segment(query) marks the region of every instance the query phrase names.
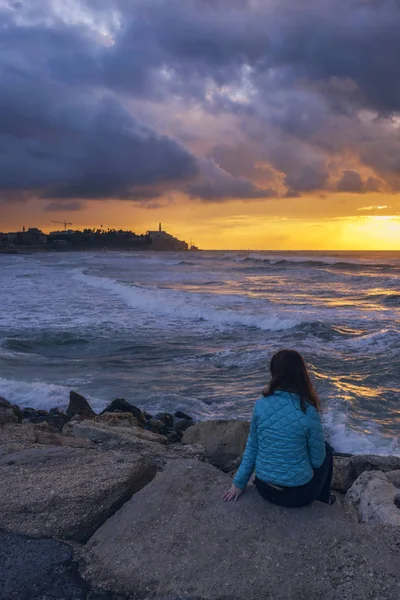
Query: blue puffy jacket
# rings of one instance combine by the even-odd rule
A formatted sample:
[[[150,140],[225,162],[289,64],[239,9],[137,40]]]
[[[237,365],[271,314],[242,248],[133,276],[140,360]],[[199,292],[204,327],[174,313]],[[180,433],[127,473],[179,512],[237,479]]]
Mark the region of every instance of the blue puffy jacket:
[[[247,443],[240,467],[233,482],[239,488],[245,488],[255,468],[257,478],[265,482],[285,487],[301,486],[307,483],[313,478],[313,469],[321,466],[325,457],[325,447],[324,436],[319,413],[312,405],[308,405],[305,413],[300,409],[300,396],[282,391],[276,391],[272,396],[262,397],[256,402],[252,419]]]

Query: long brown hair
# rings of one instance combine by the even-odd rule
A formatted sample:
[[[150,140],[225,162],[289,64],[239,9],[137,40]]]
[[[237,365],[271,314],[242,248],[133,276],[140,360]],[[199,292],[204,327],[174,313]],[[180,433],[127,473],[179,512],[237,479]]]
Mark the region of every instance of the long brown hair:
[[[300,397],[300,402],[301,408],[305,413],[307,408],[307,403],[311,404],[318,410],[320,410],[320,401],[311,381],[304,359],[297,351],[283,349],[276,353],[271,359],[270,366],[271,379],[269,384],[263,391],[263,396],[267,397],[272,395],[278,390],[285,391],[296,394]]]

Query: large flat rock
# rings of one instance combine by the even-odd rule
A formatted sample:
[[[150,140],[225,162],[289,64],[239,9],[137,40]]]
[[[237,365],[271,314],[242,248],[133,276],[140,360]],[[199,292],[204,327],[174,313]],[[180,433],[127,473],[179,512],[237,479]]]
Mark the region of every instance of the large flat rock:
[[[102,523],[154,477],[156,472],[156,465],[147,459],[140,458],[134,453],[112,451],[106,452],[79,448],[47,447],[22,450],[0,457],[0,528],[7,531],[36,536],[45,536],[85,542]]]
[[[302,509],[284,509],[265,502],[252,486],[237,503],[224,503],[220,498],[231,481],[230,477],[208,464],[189,460],[177,461],[169,464],[156,478],[129,501],[92,536],[85,548],[86,564],[84,575],[94,585],[136,598],[219,600],[396,600],[400,597],[400,534],[399,530],[362,526],[348,518],[338,502],[331,507],[318,503]]]

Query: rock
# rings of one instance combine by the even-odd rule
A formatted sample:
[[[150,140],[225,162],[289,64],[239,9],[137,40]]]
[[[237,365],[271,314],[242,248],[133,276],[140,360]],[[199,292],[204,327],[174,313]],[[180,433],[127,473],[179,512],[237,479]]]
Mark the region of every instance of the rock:
[[[96,414],[91,407],[87,400],[81,395],[71,390],[69,404],[66,412],[69,417],[73,417],[75,415],[80,415],[84,416],[88,418],[93,418]]]
[[[182,441],[185,444],[199,444],[204,446],[210,463],[225,472],[230,472],[234,470],[239,466],[246,443],[249,431],[249,423],[245,421],[233,420],[220,420],[216,421],[205,421],[197,423],[185,431]]]
[[[58,408],[53,408],[49,410],[49,414],[45,420],[52,425],[61,432],[66,423],[70,420],[69,416]]]
[[[23,418],[23,411],[16,405],[12,405],[13,411],[14,413],[17,417],[19,423],[22,423]]]
[[[158,413],[155,417],[156,420],[161,421],[164,425],[166,427],[169,429],[172,429],[174,425],[174,419],[172,415],[168,413]]]
[[[145,423],[146,419],[145,416],[141,410],[135,406],[128,403],[125,399],[117,398],[110,403],[100,414],[116,412],[117,411],[125,412],[129,412],[137,419],[139,423]]]
[[[390,483],[392,483],[395,487],[400,488],[400,470],[396,470],[392,471],[386,472],[386,476]]]
[[[138,427],[139,425],[138,421],[131,412],[107,412],[97,416],[93,419],[97,422],[101,422],[110,425],[118,427]]]
[[[387,476],[383,472],[377,471],[368,471],[362,473],[353,484],[346,495],[346,503],[356,510],[360,522],[367,523],[379,523],[385,525],[400,526],[400,511],[398,507],[400,504],[400,493],[396,487],[389,481]]]
[[[33,425],[33,443],[38,445],[80,447],[95,448],[94,444],[90,441],[86,439],[79,439],[61,434],[58,430],[46,422]]]
[[[22,450],[42,447],[53,446],[95,448],[96,446],[88,440],[64,436],[46,422],[41,424],[11,424],[11,423],[3,425],[0,434],[0,459],[10,454]]]
[[[46,421],[43,421],[38,423],[34,424],[34,430],[37,432],[45,432],[55,434],[59,434],[58,429]]]
[[[77,448],[53,448],[23,450],[1,458],[0,467],[0,529],[16,533],[65,539],[84,542],[93,534],[95,530],[139,490],[155,476],[156,470],[155,464],[132,453],[106,452]]]
[[[399,582],[398,578],[399,556],[396,546],[400,541],[400,532],[363,528],[348,518],[337,503],[332,507],[318,503],[298,510],[281,508],[263,501],[252,485],[238,503],[223,503],[221,496],[231,483],[231,478],[208,464],[186,460],[169,463],[163,472],[129,501],[92,536],[83,551],[87,561],[82,573],[91,583],[131,598],[161,599],[232,600],[374,600],[398,600]]]
[[[183,434],[183,433],[175,431],[172,431],[166,435],[167,441],[173,443],[177,443],[181,441]]]
[[[7,423],[18,423],[19,421],[18,415],[16,412],[15,407],[12,406],[10,402],[9,402],[4,398],[0,396],[0,425]]]
[[[75,415],[72,419],[65,424],[62,430],[63,435],[70,436],[74,435],[73,434],[73,425],[77,423],[84,421],[89,419],[83,415]]]
[[[32,408],[25,408],[22,412],[22,422],[30,422],[34,424],[40,424],[46,422],[56,428],[57,430],[62,431],[63,427],[70,419],[68,415],[57,408],[53,408],[48,412],[44,410],[36,410]]]
[[[152,419],[146,423],[145,428],[146,430],[163,435],[169,434],[170,430],[162,421],[161,421],[157,419]]]
[[[334,468],[332,484],[332,488],[343,493],[347,492],[357,478],[365,471],[380,471],[385,472],[400,469],[400,457],[390,456],[360,455],[355,455],[348,458],[334,457]]]
[[[166,437],[140,428],[131,426],[127,427],[121,426],[117,427],[100,422],[87,420],[73,425],[72,433],[76,437],[81,437],[86,438],[96,443],[105,444],[112,442],[113,447],[116,447],[115,442],[124,445],[137,442],[139,440],[144,440],[151,443],[166,444]]]
[[[194,421],[192,420],[183,419],[178,421],[177,421],[174,426],[174,430],[178,432],[182,432],[182,433],[194,425]]]
[[[189,421],[193,421],[192,417],[181,411],[176,411],[174,415],[175,417],[175,418],[184,420]]]

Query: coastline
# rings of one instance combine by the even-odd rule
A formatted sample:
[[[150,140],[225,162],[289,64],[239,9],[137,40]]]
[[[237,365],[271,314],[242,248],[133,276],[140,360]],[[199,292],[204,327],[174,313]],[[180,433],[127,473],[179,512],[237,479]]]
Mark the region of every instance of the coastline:
[[[0,482],[3,492],[0,498],[0,573],[4,573],[0,600],[30,600],[72,598],[79,600],[218,600],[265,600],[266,585],[272,600],[296,600],[301,592],[309,600],[343,597],[343,585],[349,598],[368,600],[398,600],[398,554],[392,550],[400,541],[400,519],[395,502],[400,493],[400,457],[336,455],[333,484],[339,499],[333,507],[318,503],[303,509],[286,509],[265,503],[251,486],[235,506],[220,500],[238,466],[246,442],[249,423],[241,420],[195,421],[187,413],[160,413],[154,416],[119,398],[97,415],[83,396],[71,391],[68,411],[21,409],[0,398]],[[314,565],[311,579],[304,574],[304,555]],[[298,575],[287,579],[287,571]]]

